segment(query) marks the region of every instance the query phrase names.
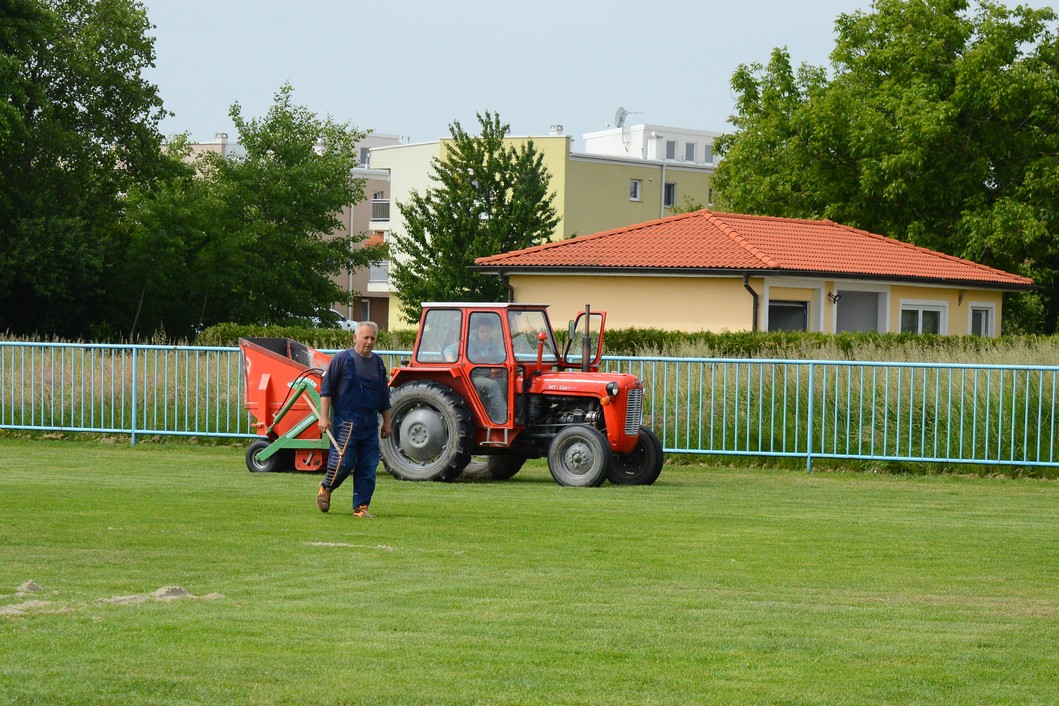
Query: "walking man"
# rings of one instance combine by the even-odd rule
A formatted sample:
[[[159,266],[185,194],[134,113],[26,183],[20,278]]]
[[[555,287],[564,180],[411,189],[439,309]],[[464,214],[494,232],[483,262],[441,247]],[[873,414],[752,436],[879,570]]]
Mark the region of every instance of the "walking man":
[[[353,515],[362,518],[376,517],[368,510],[376,484],[376,471],[380,458],[380,438],[388,438],[391,432],[390,402],[386,368],[380,356],[373,353],[378,331],[377,323],[366,321],[359,323],[356,329],[353,348],[338,353],[333,357],[323,378],[320,392],[321,400],[319,426],[322,435],[331,429],[333,438],[328,459],[328,469],[318,491],[317,504],[321,512],[329,512],[331,494],[352,472],[353,480]],[[379,425],[380,413],[382,418],[381,429]]]

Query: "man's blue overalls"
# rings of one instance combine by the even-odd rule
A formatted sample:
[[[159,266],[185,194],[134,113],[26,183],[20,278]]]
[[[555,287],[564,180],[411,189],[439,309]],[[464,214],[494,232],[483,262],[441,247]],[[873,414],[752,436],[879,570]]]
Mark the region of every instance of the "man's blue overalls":
[[[340,381],[330,381],[329,387],[334,393],[332,401],[332,429],[338,448],[332,445],[329,453],[328,466],[323,485],[333,491],[339,487],[352,471],[354,484],[353,507],[370,504],[376,483],[376,471],[380,458],[378,430],[378,416],[387,400],[388,392],[385,368],[380,357],[373,353],[369,365],[378,366],[376,380],[357,375],[355,354],[347,350],[342,353],[347,356]]]

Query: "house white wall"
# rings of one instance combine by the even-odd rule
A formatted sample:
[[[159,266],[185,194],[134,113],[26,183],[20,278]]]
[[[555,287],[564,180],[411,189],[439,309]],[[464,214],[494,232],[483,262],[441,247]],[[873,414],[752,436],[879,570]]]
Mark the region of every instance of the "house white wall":
[[[372,170],[383,170],[389,173],[389,219],[372,222],[372,226],[375,231],[382,232],[384,239],[389,243],[392,230],[403,231],[403,221],[397,204],[409,202],[413,191],[423,193],[435,183],[429,178],[431,160],[440,156],[441,140],[428,142],[400,145],[386,146],[372,150],[371,159]],[[369,286],[369,291],[390,292],[389,284],[374,283]],[[399,252],[391,250],[391,258],[400,256]],[[391,316],[391,324],[401,325],[393,321]]]
[[[718,159],[713,149],[714,140],[723,133],[649,124],[607,128],[601,131],[586,133],[582,136],[584,153],[591,154],[651,160],[666,160],[701,164],[716,164]],[[675,142],[673,156],[667,156],[666,142]],[[688,159],[688,145],[692,145],[692,159]]]

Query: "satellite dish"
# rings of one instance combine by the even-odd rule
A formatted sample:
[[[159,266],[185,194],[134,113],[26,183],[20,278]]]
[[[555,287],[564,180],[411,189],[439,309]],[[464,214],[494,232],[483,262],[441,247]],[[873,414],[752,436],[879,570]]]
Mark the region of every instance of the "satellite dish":
[[[625,108],[619,107],[615,113],[614,122],[617,127],[623,127],[628,113]]]

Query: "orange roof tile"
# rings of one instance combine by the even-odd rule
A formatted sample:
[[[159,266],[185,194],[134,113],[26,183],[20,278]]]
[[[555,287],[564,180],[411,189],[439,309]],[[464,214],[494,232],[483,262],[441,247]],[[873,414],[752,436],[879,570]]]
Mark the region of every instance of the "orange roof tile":
[[[620,271],[625,270],[728,272],[893,279],[976,284],[993,288],[1021,290],[1030,288],[1033,280],[827,220],[808,220],[724,213],[701,210],[627,227],[476,259],[476,269],[506,272],[564,270]]]

